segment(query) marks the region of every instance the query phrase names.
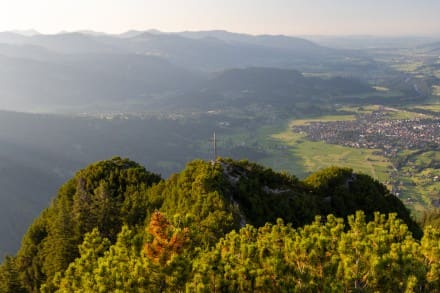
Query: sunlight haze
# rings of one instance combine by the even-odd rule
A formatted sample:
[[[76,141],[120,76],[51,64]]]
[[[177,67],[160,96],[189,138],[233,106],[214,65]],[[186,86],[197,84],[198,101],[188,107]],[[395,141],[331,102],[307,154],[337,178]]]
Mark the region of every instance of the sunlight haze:
[[[200,30],[222,29],[237,32],[256,34],[319,35],[440,35],[440,21],[437,14],[440,9],[440,1],[430,0],[413,1],[409,0],[376,0],[364,1],[342,0],[293,0],[245,0],[241,1],[227,0],[171,0],[157,1],[123,0],[76,0],[7,1],[1,0],[0,5],[0,31],[34,29],[43,33],[57,33],[61,31],[74,31],[86,29],[111,33],[119,33],[129,30],[157,29],[167,31]]]

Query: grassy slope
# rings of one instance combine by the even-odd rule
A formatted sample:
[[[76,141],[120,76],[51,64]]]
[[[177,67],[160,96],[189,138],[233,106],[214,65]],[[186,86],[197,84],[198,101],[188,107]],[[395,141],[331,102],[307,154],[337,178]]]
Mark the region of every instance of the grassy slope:
[[[431,205],[431,201],[435,199],[440,199],[440,180],[436,180],[435,176],[440,176],[440,169],[438,169],[427,167],[434,161],[440,162],[440,153],[433,151],[423,152],[423,153],[410,156],[407,164],[400,169],[400,186],[404,192],[401,199],[416,212],[422,212],[426,207]]]

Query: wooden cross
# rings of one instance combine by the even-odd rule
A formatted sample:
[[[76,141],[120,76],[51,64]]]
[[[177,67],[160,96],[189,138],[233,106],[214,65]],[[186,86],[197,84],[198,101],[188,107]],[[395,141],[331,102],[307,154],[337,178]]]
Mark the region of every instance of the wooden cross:
[[[213,133],[212,139],[211,137],[210,142],[212,142],[213,146],[214,160],[215,163],[217,160],[217,143],[215,131]]]

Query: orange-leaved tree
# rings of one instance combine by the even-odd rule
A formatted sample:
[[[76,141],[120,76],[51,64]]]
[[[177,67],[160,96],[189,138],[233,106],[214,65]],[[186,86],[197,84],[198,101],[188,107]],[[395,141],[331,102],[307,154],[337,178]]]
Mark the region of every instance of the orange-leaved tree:
[[[173,255],[177,255],[182,253],[186,245],[189,241],[189,228],[179,229],[174,227],[162,213],[158,211],[155,211],[152,216],[149,224],[147,228],[148,233],[153,237],[152,242],[145,243],[144,251],[147,257],[155,263],[163,266],[171,259]]]

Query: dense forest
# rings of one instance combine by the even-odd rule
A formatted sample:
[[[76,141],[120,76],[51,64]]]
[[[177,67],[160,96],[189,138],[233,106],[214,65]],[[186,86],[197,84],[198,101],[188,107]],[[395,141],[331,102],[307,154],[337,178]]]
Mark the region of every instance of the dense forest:
[[[290,174],[276,172],[255,163],[225,159],[209,162],[198,160],[188,163],[185,169],[165,180],[132,161],[116,157],[109,160],[94,163],[79,172],[62,186],[50,205],[32,224],[23,238],[21,247],[16,255],[6,257],[0,267],[0,292],[258,292],[325,291],[438,292],[440,287],[440,232],[437,212],[425,215],[421,224],[416,223],[400,200],[389,192],[384,185],[366,175],[353,173],[352,169],[333,167],[321,170],[302,180]]]

